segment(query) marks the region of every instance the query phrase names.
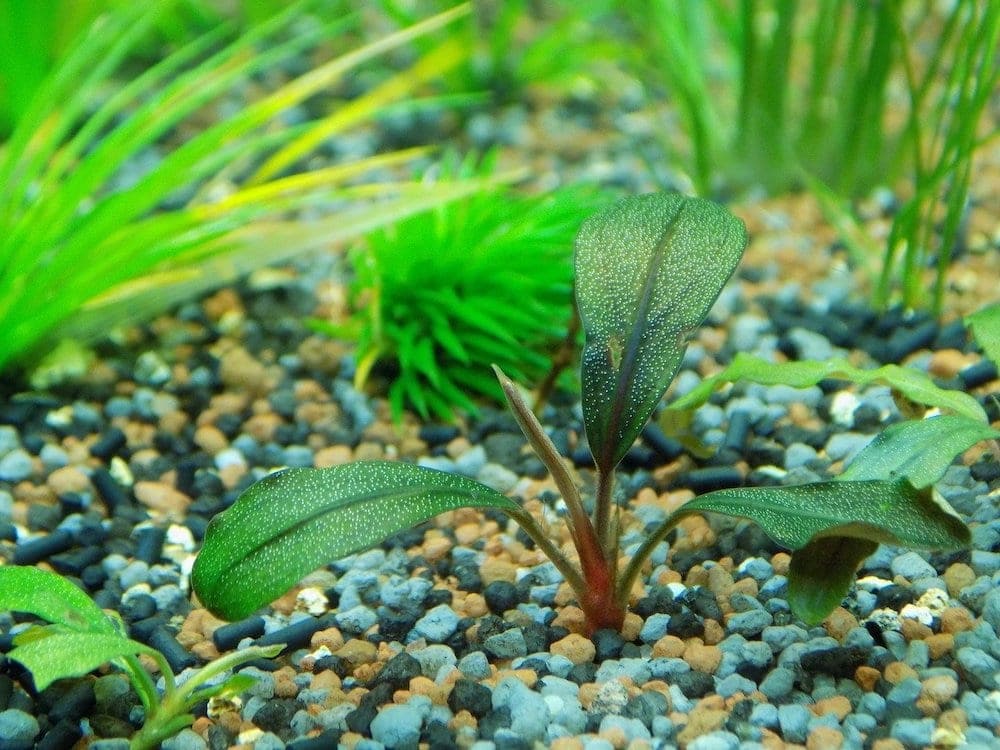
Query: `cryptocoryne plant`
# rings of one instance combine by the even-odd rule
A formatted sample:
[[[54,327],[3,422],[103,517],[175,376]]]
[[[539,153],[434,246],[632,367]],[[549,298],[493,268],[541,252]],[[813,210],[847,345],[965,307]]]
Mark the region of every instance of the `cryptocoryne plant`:
[[[225,619],[240,619],[284,593],[310,571],[331,560],[371,547],[391,534],[443,512],[467,506],[496,508],[511,517],[553,562],[573,590],[591,628],[621,628],[634,584],[653,550],[685,516],[711,511],[754,520],[778,543],[793,550],[789,574],[789,603],[802,620],[817,622],[841,602],[861,561],[881,543],[940,549],[958,548],[969,544],[968,528],[925,484],[918,490],[874,445],[867,475],[801,486],[738,488],[713,492],[691,500],[675,512],[624,562],[620,556],[621,509],[612,502],[616,468],[643,428],[679,368],[690,335],[697,329],[741,258],[748,239],[744,225],[721,206],[705,200],[664,193],[627,198],[587,219],[577,237],[575,258],[577,304],[586,337],[581,364],[583,419],[596,470],[594,510],[588,513],[572,472],[510,379],[495,370],[509,406],[532,448],[549,470],[567,508],[565,520],[576,554],[567,556],[537,519],[516,501],[471,479],[401,462],[369,461],[323,469],[287,469],[261,479],[211,522],[191,575],[194,590],[205,607]]]
[[[192,723],[194,706],[210,698],[237,695],[252,685],[254,678],[237,673],[223,679],[223,675],[240,665],[258,658],[277,656],[284,646],[250,647],[214,660],[179,683],[163,654],[151,647],[127,637],[122,620],[104,612],[80,589],[55,573],[31,567],[0,566],[0,611],[29,613],[50,624],[34,625],[18,633],[14,639],[15,647],[6,655],[30,670],[37,690],[41,691],[58,679],[83,676],[109,662],[124,670],[141,701],[145,715],[144,724],[130,740],[130,750],[144,750],[155,747]],[[151,657],[165,682],[162,697],[152,678],[140,662],[139,656]]]

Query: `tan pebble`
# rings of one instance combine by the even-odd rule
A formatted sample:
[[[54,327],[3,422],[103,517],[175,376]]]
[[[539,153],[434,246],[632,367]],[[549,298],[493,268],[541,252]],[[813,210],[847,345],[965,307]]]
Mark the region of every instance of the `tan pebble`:
[[[446,446],[446,452],[448,456],[453,459],[457,458],[467,452],[472,447],[468,439],[462,436],[459,436],[450,441]]]
[[[638,637],[643,625],[643,619],[635,613],[628,611],[625,615],[621,632],[622,637],[628,642],[634,642]]]
[[[839,642],[842,642],[848,633],[859,625],[857,618],[843,607],[837,607],[826,619],[823,623],[824,628],[828,634]]]
[[[178,409],[174,409],[163,414],[158,421],[158,426],[160,430],[172,435],[178,435],[185,429],[189,422],[188,415],[183,411]]]
[[[791,558],[790,554],[783,552],[779,552],[772,555],[771,564],[775,574],[782,575],[787,575]]]
[[[133,487],[134,495],[139,502],[149,508],[163,513],[178,517],[182,516],[192,501],[189,497],[175,488],[161,482],[147,481],[137,481]]]
[[[452,716],[448,724],[451,729],[455,730],[464,727],[477,728],[478,722],[474,715],[466,709],[462,709]]]
[[[569,605],[577,600],[571,586],[565,582],[559,583],[554,600],[555,604],[559,606]]]
[[[315,673],[311,679],[310,683],[310,687],[314,689],[340,689],[342,685],[341,679],[333,669],[326,669],[318,673]]]
[[[951,652],[954,646],[954,635],[950,633],[937,633],[929,636],[924,640],[928,648],[930,659],[936,660]]]
[[[16,501],[27,504],[36,504],[54,506],[59,504],[57,495],[51,488],[46,485],[37,485],[29,481],[23,481],[16,484],[11,493]]]
[[[483,536],[482,529],[479,523],[465,523],[458,526],[455,530],[455,537],[457,542],[461,545],[467,546],[476,542]]]
[[[976,578],[975,571],[967,564],[958,562],[951,565],[946,569],[942,577],[945,582],[949,595],[956,598],[962,590],[973,583]]]
[[[195,431],[193,438],[195,444],[207,453],[214,455],[227,447],[229,442],[224,433],[214,425],[209,424],[199,426]]]
[[[706,645],[716,645],[725,639],[725,631],[722,625],[714,619],[705,619],[703,626],[703,630],[704,636],[703,640]]]
[[[380,460],[386,457],[384,448],[381,444],[368,441],[357,444],[353,456],[355,460]]]
[[[883,673],[886,680],[891,684],[895,685],[908,678],[915,678],[918,676],[915,670],[904,662],[898,661],[894,661],[886,665]]]
[[[211,661],[219,657],[219,652],[214,643],[210,640],[202,640],[187,647],[189,651],[203,661]],[[180,643],[180,638],[177,639]]]
[[[318,468],[327,468],[331,466],[347,464],[351,462],[353,458],[352,450],[349,446],[339,445],[319,449],[314,455],[314,465]]]
[[[357,744],[365,738],[359,733],[349,731],[343,733],[338,740],[338,749],[342,748],[344,750],[354,750]]]
[[[915,700],[915,705],[918,711],[925,717],[937,717],[941,712],[941,706],[932,699],[922,695]]]
[[[588,709],[596,697],[601,687],[596,683],[583,683],[580,687],[578,694],[579,699],[584,709]]]
[[[903,616],[900,620],[900,631],[904,638],[908,641],[924,640],[934,632],[926,625],[913,618]]]
[[[942,712],[938,719],[938,726],[944,728],[959,731],[964,730],[968,725],[968,717],[964,709],[960,707],[956,707]]]
[[[551,742],[550,746],[551,750],[583,750],[584,746],[583,741],[575,737],[558,737]]]
[[[684,652],[685,646],[684,642],[676,636],[671,635],[667,635],[658,640],[653,646],[651,654],[653,658],[680,658]]]
[[[251,394],[264,396],[272,390],[274,386],[275,379],[270,376],[266,367],[245,349],[239,346],[233,346],[220,354],[218,373],[222,383],[232,389],[243,390]]]
[[[716,565],[708,569],[708,585],[711,591],[718,596],[722,596],[727,598],[733,586],[733,579],[730,572],[720,565]]]
[[[248,468],[245,464],[234,463],[225,466],[218,470],[219,477],[226,489],[232,489],[236,487],[242,478],[246,475]]]
[[[275,675],[275,695],[280,698],[293,698],[297,696],[299,691],[298,685],[293,681],[293,675],[287,673],[280,669]]]
[[[946,633],[954,634],[972,629],[975,623],[974,619],[967,609],[963,607],[950,607],[942,611],[940,618],[941,623],[940,628],[941,632]]]
[[[578,633],[585,633],[587,629],[585,615],[581,609],[573,605],[569,605],[562,608],[552,622],[551,625],[564,627],[571,632]]]
[[[407,436],[402,439],[399,444],[399,455],[404,458],[417,459],[428,454],[428,448],[426,442],[415,436]]]
[[[682,747],[699,737],[720,729],[729,717],[729,712],[723,708],[704,708],[699,704],[689,713],[686,726],[677,734],[677,740]]]
[[[827,714],[833,714],[837,717],[838,721],[842,721],[851,711],[851,707],[850,700],[845,696],[838,695],[819,700],[808,708],[817,716],[823,716]]]
[[[940,705],[942,705],[955,698],[958,691],[958,684],[954,677],[947,675],[938,675],[927,678],[922,685],[921,695],[931,698]]]
[[[352,639],[345,642],[343,646],[334,652],[334,654],[346,660],[352,667],[356,667],[362,664],[370,663],[375,660],[377,650],[375,645],[367,641],[356,639]]]
[[[730,597],[732,594],[739,593],[744,594],[752,597],[756,597],[759,589],[757,581],[749,576],[735,581],[730,589]]]
[[[818,726],[809,732],[806,743],[807,750],[838,750],[843,745],[843,735],[839,730],[832,727],[824,726]]]
[[[307,368],[328,375],[334,375],[339,371],[342,358],[344,354],[344,345],[335,340],[322,336],[315,335],[308,337],[301,342],[297,350],[298,355],[303,365]]]
[[[613,725],[598,733],[598,737],[610,743],[615,750],[625,750],[627,743],[627,737],[622,727]]]
[[[552,643],[550,647],[551,653],[566,657],[575,665],[589,663],[594,660],[596,653],[596,648],[590,639],[576,633],[571,633],[565,637]]]
[[[453,544],[451,539],[443,535],[427,538],[423,545],[423,555],[428,562],[433,563],[444,558],[452,548]]]
[[[468,593],[465,597],[462,609],[462,613],[464,616],[476,618],[484,616],[488,613],[488,608],[484,598],[480,593]]]
[[[432,702],[437,705],[443,705],[447,704],[448,696],[451,690],[451,685],[440,685],[430,678],[423,676],[412,677],[409,683],[410,693],[418,695],[424,695],[430,698]]]
[[[253,415],[246,420],[242,427],[242,431],[254,438],[257,442],[264,443],[270,442],[273,438],[276,430],[284,421],[281,416],[273,412],[268,412]]]
[[[854,677],[856,683],[866,692],[870,692],[874,690],[877,683],[881,676],[881,674],[878,669],[866,665],[862,665],[856,669]]]
[[[872,750],[906,750],[905,746],[900,741],[893,738],[883,738],[875,740],[872,746]]]
[[[193,731],[204,739],[207,737],[207,732],[214,724],[213,720],[208,718],[207,716],[198,716],[191,725],[192,732]]]
[[[705,645],[701,644],[696,641],[690,641],[685,649],[683,657],[690,667],[694,670],[703,672],[707,674],[712,674],[718,667],[721,661],[722,654],[719,648],[714,645]]]
[[[242,722],[241,716],[238,711],[223,711],[215,720],[216,724],[223,728],[230,736],[238,734],[240,730]]]
[[[689,589],[696,586],[708,586],[708,570],[699,564],[691,567],[684,582]]]
[[[88,476],[80,468],[73,466],[65,466],[53,470],[49,475],[47,481],[48,486],[58,495],[62,495],[66,493],[88,493],[93,490]]]
[[[935,376],[947,379],[957,376],[960,371],[979,358],[975,355],[967,355],[957,349],[943,349],[934,351],[928,364],[929,373]]]

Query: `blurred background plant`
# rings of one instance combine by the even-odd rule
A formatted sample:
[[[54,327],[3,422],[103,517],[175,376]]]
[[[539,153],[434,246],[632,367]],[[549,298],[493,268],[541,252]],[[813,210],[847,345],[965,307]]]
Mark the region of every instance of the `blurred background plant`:
[[[855,261],[870,272],[875,306],[882,308],[898,300],[908,307],[928,307],[940,315],[945,279],[968,200],[971,160],[984,139],[997,135],[994,128],[982,133],[982,116],[998,83],[997,49],[1000,42],[1000,7],[997,3],[871,2],[840,0],[801,3],[790,0],[743,0],[738,3],[696,0],[625,0],[622,5],[637,41],[628,62],[647,86],[669,98],[681,128],[664,128],[663,147],[700,194],[730,193],[758,185],[773,194],[806,186],[814,190],[828,214],[841,229],[856,223],[852,201],[867,197],[876,186],[899,187],[901,203],[884,251],[851,237]],[[924,270],[934,263],[934,280],[928,285]]]
[[[348,335],[358,341],[356,383],[360,388],[377,372],[389,374],[388,397],[397,420],[407,406],[425,418],[453,419],[455,411],[476,412],[475,395],[499,401],[503,397],[490,366],[494,363],[523,382],[535,382],[549,369],[550,357],[543,352],[555,350],[566,335],[571,313],[573,239],[584,218],[608,200],[598,191],[580,186],[563,188],[543,195],[524,195],[507,186],[496,186],[368,234],[350,253],[354,274],[352,293],[353,316],[346,324],[312,320],[313,329],[333,335]],[[473,179],[486,182],[493,172],[493,160],[451,156],[433,179],[441,185]]]
[[[134,321],[256,267],[351,238],[416,212],[483,188],[475,182],[431,186],[396,180],[391,167],[426,154],[423,148],[348,156],[325,145],[352,126],[367,125],[391,104],[429,89],[431,82],[466,58],[470,50],[457,36],[444,39],[402,71],[378,70],[368,90],[343,99],[337,89],[358,66],[444,27],[469,12],[467,4],[367,43],[353,45],[355,16],[312,12],[323,3],[302,1],[242,31],[233,23],[220,23],[119,84],[113,78],[170,8],[120,7],[96,18],[61,57],[24,107],[0,154],[0,283],[0,369],[29,362],[60,338],[86,338],[104,333],[114,324]],[[312,52],[327,57],[312,68],[301,63]],[[319,164],[309,158],[326,148]]]

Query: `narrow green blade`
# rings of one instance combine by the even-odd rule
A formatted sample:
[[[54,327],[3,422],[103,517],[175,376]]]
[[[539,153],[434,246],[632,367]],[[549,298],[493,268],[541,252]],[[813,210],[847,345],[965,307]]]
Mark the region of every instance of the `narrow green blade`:
[[[576,241],[576,296],[587,340],[582,355],[583,408],[587,435],[599,469],[606,474],[616,466],[639,433],[680,365],[689,335],[699,326],[736,266],[748,241],[744,224],[717,203],[669,193],[629,197],[594,215],[583,224]]]
[[[228,621],[243,618],[283,594],[308,573],[326,563],[373,546],[390,535],[446,511],[464,507],[490,507],[516,511],[520,509],[512,500],[470,479],[410,464],[381,461],[365,461],[323,469],[289,469],[270,475],[246,490],[229,509],[217,516],[208,527],[203,547],[192,570],[192,586],[206,608]]]

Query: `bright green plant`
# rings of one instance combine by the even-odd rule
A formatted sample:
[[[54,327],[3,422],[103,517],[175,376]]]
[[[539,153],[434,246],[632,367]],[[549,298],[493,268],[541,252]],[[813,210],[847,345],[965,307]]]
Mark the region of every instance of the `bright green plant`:
[[[46,350],[56,337],[85,338],[146,315],[260,265],[347,239],[484,187],[476,181],[428,187],[415,182],[375,182],[371,174],[424,153],[419,149],[385,153],[305,171],[302,164],[327,140],[378,115],[383,108],[416,91],[464,59],[469,50],[457,39],[446,39],[406,69],[315,120],[293,125],[284,113],[337,85],[361,64],[442,27],[470,12],[467,5],[345,52],[260,97],[226,111],[225,97],[250,88],[253,80],[328,43],[344,40],[353,18],[323,19],[312,2],[301,2],[237,36],[226,23],[193,40],[116,89],[112,77],[157,19],[157,12],[135,4],[104,17],[85,34],[41,86],[0,154],[0,324],[0,370]],[[163,154],[147,172],[137,159],[158,151]],[[208,109],[219,119],[203,127],[195,122]],[[303,208],[318,217],[307,221],[294,217]]]
[[[965,317],[965,323],[971,330],[974,338],[983,350],[987,358],[1000,366],[1000,303],[992,303]]]
[[[377,361],[395,370],[387,394],[397,419],[407,405],[421,416],[451,419],[455,409],[474,413],[476,395],[502,400],[501,391],[488,369],[492,362],[521,380],[537,379],[549,364],[543,352],[564,336],[572,285],[572,238],[583,219],[603,201],[597,192],[579,187],[564,188],[550,195],[527,196],[500,185],[369,234],[351,255],[354,272],[352,291],[355,311],[351,325],[339,326],[323,321],[312,321],[312,328],[333,335],[345,333],[357,340],[355,384],[363,387]],[[490,161],[478,168],[470,158],[459,165],[446,163],[443,185],[454,179],[486,178],[491,172]]]
[[[159,651],[127,637],[120,616],[104,612],[80,589],[55,573],[31,567],[0,566],[0,611],[29,613],[50,624],[32,626],[14,636],[15,647],[6,656],[24,665],[32,674],[36,688],[40,691],[59,679],[83,676],[109,662],[125,672],[141,701],[145,714],[143,726],[130,738],[130,749],[141,750],[158,747],[162,741],[190,725],[195,720],[191,712],[197,704],[213,697],[238,695],[253,684],[253,677],[237,674],[222,679],[224,675],[240,665],[255,659],[276,656],[284,646],[250,647],[214,660],[196,671],[179,684],[166,659]],[[152,678],[139,661],[141,655],[153,659],[164,681],[164,694],[160,695]]]
[[[594,511],[589,516],[568,467],[510,379],[496,372],[513,414],[533,449],[550,471],[568,509],[566,523],[579,560],[573,561],[556,546],[541,524],[515,501],[470,479],[402,463],[363,462],[327,469],[290,469],[265,477],[211,522],[192,572],[192,585],[203,604],[224,619],[242,618],[283,593],[314,567],[377,543],[387,535],[442,512],[464,506],[493,507],[509,515],[552,560],[574,591],[591,628],[621,627],[632,588],[654,548],[685,515],[713,512],[753,519],[776,541],[793,550],[788,597],[794,612],[810,623],[819,621],[842,600],[862,559],[880,543],[947,549],[969,544],[969,530],[951,509],[888,468],[871,477],[791,487],[757,487],[717,491],[694,499],[670,516],[620,569],[621,513],[612,498],[616,467],[639,434],[680,366],[689,336],[696,330],[740,259],[748,238],[741,222],[717,204],[674,194],[655,194],[626,199],[592,216],[581,228],[576,245],[576,298],[586,337],[581,366],[583,418],[596,469]]]

